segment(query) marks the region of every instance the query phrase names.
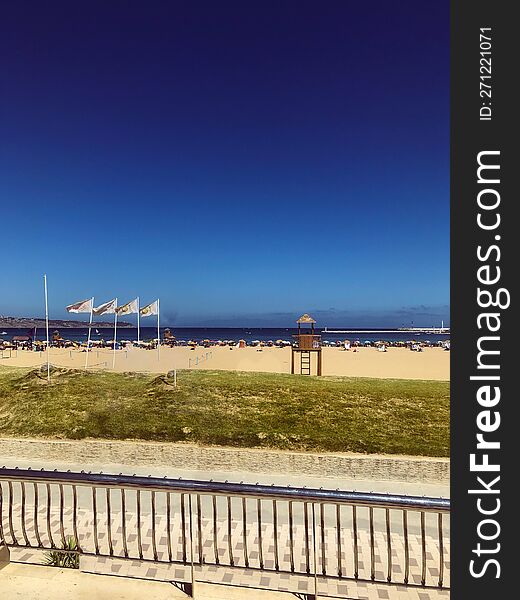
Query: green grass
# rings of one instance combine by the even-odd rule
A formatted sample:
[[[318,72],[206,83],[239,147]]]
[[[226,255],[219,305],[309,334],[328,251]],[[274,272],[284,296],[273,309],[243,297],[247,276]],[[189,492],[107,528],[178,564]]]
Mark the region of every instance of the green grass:
[[[153,440],[242,447],[257,447],[300,450],[449,456],[449,382],[335,377],[319,378],[277,374],[213,371],[179,371],[177,389],[169,384],[167,378],[140,374],[57,370],[50,385],[37,370],[1,368],[0,373],[0,435],[79,439],[85,438]]]

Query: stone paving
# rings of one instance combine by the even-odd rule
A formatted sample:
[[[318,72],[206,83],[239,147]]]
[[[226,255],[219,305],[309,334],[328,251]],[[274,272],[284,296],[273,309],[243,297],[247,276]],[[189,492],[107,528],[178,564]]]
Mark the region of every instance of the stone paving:
[[[200,515],[200,535],[197,530],[198,514],[194,506],[194,526],[193,554],[196,580],[229,585],[310,594],[314,592],[315,581],[313,576],[314,550],[312,535],[306,537],[303,523],[293,523],[292,541],[287,523],[277,522],[276,533],[272,522],[263,522],[259,533],[258,522],[248,518],[244,537],[243,520],[233,515],[230,528],[228,519],[218,518],[215,532],[214,520]],[[390,570],[388,563],[387,531],[381,527],[375,528],[373,557],[370,548],[370,530],[360,521],[357,533],[358,574],[360,579],[370,579],[373,566],[376,582],[350,580],[354,573],[354,536],[352,523],[345,519],[339,531],[340,549],[338,553],[338,529],[325,521],[323,532],[317,522],[316,549],[318,572],[318,592],[321,596],[365,600],[438,600],[449,598],[449,591],[436,589],[440,574],[439,539],[430,532],[425,537],[425,571],[427,588],[402,585],[404,576],[404,537],[396,527],[390,531]],[[141,514],[141,528],[137,527],[136,511],[126,511],[126,550],[130,558],[126,560],[121,510],[112,510],[109,522],[106,511],[98,511],[95,526],[92,511],[82,508],[78,510],[77,530],[80,546],[85,553],[96,553],[96,533],[99,552],[108,556],[81,555],[80,568],[87,572],[160,580],[190,582],[189,515],[185,519],[184,537],[180,514],[172,511],[170,521],[170,539],[167,533],[168,520],[165,514],[157,514],[153,524],[150,512]],[[20,504],[14,504],[10,520],[4,496],[2,527],[7,544],[12,544],[11,526],[18,544],[38,545],[34,511],[26,504],[25,529],[22,525]],[[50,527],[47,529],[46,508],[40,507],[37,516],[39,538],[44,546],[50,545],[49,530],[56,546],[60,547],[62,536],[74,535],[71,507],[63,509],[63,530],[60,525],[59,511],[52,507]],[[422,538],[419,532],[409,532],[409,582],[417,584],[421,582],[423,566]],[[23,547],[11,547],[12,561],[42,563],[42,551]],[[443,585],[449,588],[449,539],[443,539]],[[394,585],[385,584],[389,571]],[[139,559],[139,530],[143,560]],[[275,573],[276,561],[280,572]],[[321,575],[324,568],[328,576]],[[291,573],[291,561],[295,572]]]

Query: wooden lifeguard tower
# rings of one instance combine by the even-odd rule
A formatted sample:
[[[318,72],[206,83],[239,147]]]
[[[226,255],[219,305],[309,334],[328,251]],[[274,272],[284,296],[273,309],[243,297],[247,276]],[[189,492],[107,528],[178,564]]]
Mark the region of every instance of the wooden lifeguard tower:
[[[170,346],[174,346],[176,342],[176,337],[172,334],[171,329],[167,328],[164,331],[163,340],[165,344]]]
[[[314,352],[316,355],[316,375],[320,376],[322,372],[322,358],[321,335],[315,334],[315,325],[316,321],[308,314],[304,314],[297,320],[298,332],[295,336],[294,334],[295,342],[292,347],[291,362],[291,374],[295,374],[295,365],[296,355],[299,355],[300,363],[300,374],[305,375],[311,375],[312,371],[311,358]],[[310,327],[305,327],[305,325],[310,325]]]

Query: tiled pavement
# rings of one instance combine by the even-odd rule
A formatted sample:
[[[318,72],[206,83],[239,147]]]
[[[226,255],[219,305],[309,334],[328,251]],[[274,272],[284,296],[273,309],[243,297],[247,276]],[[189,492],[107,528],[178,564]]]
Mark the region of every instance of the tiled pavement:
[[[194,561],[198,563],[201,553],[203,563],[194,565],[196,580],[238,586],[291,591],[295,593],[314,593],[314,577],[291,573],[290,539],[288,525],[281,523],[277,527],[278,564],[282,573],[274,573],[276,554],[273,523],[263,523],[261,530],[262,544],[259,544],[258,528],[256,523],[247,526],[245,539],[241,520],[232,520],[230,545],[227,520],[217,520],[216,537],[213,519],[201,518],[201,535],[194,534]],[[99,552],[109,555],[111,538],[114,557],[81,556],[80,569],[89,572],[184,582],[190,581],[190,565],[183,565],[184,553],[189,564],[190,558],[189,527],[187,518],[184,541],[179,514],[171,514],[170,531],[171,556],[174,562],[170,564],[166,516],[160,513],[155,520],[155,549],[159,562],[154,562],[154,546],[150,513],[141,516],[141,541],[144,560],[115,558],[124,554],[121,513],[113,511],[108,524],[106,512],[98,512],[97,531]],[[323,596],[364,600],[440,600],[449,598],[449,590],[444,590],[339,579],[337,575],[340,566],[344,577],[352,577],[354,568],[353,554],[354,540],[351,526],[342,527],[340,534],[341,549],[338,562],[337,528],[326,526],[324,530],[326,572],[332,576],[318,577],[318,593]],[[293,530],[293,558],[295,570],[305,573],[308,565],[312,573],[314,552],[312,538],[306,542],[303,524],[295,524]],[[79,542],[83,551],[95,553],[93,511],[79,509],[77,526]],[[14,504],[12,521],[14,533],[19,543],[37,544],[33,512],[26,509],[25,534],[20,520],[20,506]],[[375,546],[374,559],[376,580],[384,582],[388,574],[388,552],[386,531],[374,531]],[[439,548],[437,539],[426,535],[426,584],[436,587],[439,577]],[[371,569],[370,536],[368,529],[358,528],[358,569],[360,578],[370,579]],[[403,582],[404,549],[403,536],[396,531],[391,533],[391,572],[393,581]],[[422,567],[422,541],[419,533],[409,533],[410,582],[420,583]],[[134,513],[126,512],[127,551],[130,557],[139,557],[137,520]],[[42,550],[12,547],[11,560],[23,562],[42,562]],[[58,511],[52,510],[50,531],[57,547],[61,542],[61,531]],[[38,513],[39,535],[44,546],[50,542],[46,524],[46,512],[43,507]],[[449,587],[449,540],[444,540],[444,585]],[[68,507],[64,511],[64,536],[73,535],[72,511]],[[317,531],[317,562],[319,572],[323,570],[322,535],[319,525]],[[4,508],[2,524],[7,543],[12,542],[9,521]],[[244,547],[247,547],[250,568],[246,568]],[[215,566],[215,545],[220,564]],[[228,566],[231,554],[235,567]],[[258,569],[262,560],[265,569]]]

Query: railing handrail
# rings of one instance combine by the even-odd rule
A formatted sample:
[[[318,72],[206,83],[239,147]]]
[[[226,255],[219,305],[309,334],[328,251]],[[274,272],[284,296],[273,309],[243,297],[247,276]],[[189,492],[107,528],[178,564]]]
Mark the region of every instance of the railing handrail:
[[[0,472],[0,481],[18,481],[112,488],[125,488],[157,491],[206,494],[280,500],[292,500],[327,503],[337,503],[373,507],[391,508],[448,513],[450,509],[450,500],[446,498],[439,498],[423,496],[411,496],[396,494],[334,490],[330,489],[243,483],[224,481],[164,478],[145,476],[86,472],[52,471],[1,467]]]

